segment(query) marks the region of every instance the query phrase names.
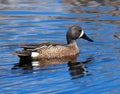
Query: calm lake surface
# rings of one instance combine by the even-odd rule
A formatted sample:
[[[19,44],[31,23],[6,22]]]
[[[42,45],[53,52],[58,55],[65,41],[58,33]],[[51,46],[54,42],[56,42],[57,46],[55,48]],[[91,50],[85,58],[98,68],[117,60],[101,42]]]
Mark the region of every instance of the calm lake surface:
[[[120,33],[120,0],[0,0],[0,60],[0,94],[120,94]],[[81,39],[77,40],[78,45],[81,52],[77,58],[76,62],[70,62],[64,61],[63,63],[55,64],[49,64],[53,61],[47,61],[47,63],[41,61],[39,64],[35,62],[29,62],[25,61],[22,65],[18,57],[11,54],[13,52],[21,49],[19,45],[21,44],[28,43],[54,42],[66,44],[66,38],[65,36],[66,32],[71,25],[77,25],[81,26],[90,38],[95,41],[91,43],[87,41]]]

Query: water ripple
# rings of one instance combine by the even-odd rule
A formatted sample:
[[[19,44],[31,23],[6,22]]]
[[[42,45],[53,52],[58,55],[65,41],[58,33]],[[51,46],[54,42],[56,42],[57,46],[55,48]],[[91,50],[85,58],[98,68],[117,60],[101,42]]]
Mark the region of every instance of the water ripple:
[[[98,94],[119,94],[120,86],[119,82],[120,60],[119,58],[120,54],[120,37],[119,39],[120,33],[119,34],[120,26],[120,6],[119,8],[120,3],[119,0],[110,0],[112,1],[106,0],[91,0],[93,1],[87,0],[0,0],[0,59],[1,57],[0,66],[0,94],[8,94],[6,93],[14,94],[47,94],[47,93],[51,94],[55,93],[56,94],[70,93],[71,94],[85,94],[89,93]],[[65,34],[69,27],[74,24],[82,26],[84,30],[94,41],[93,43],[89,43],[83,40],[77,40],[77,42],[81,52],[77,59],[77,61],[73,63],[67,61],[57,64],[52,64],[52,65],[40,63],[39,66],[34,64],[30,62],[23,63],[19,62],[19,58],[16,56],[14,56],[10,53],[22,49],[18,47],[20,44],[31,43],[31,42],[36,43],[44,42],[48,41],[55,42],[59,42],[65,44],[66,42]]]

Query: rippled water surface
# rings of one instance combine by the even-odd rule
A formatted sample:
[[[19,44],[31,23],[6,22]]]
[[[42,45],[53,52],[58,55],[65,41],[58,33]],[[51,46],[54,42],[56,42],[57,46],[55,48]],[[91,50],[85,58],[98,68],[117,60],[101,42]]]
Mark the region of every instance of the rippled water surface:
[[[0,0],[0,60],[0,94],[120,94],[120,73],[119,75],[120,67],[120,0]],[[70,26],[75,24],[81,26],[90,38],[95,41],[91,43],[81,39],[77,40],[78,46],[81,51],[75,62],[68,62],[67,60],[63,61],[64,63],[59,62],[59,60],[54,60],[60,64],[54,64],[56,63],[50,64],[54,61],[46,61],[34,62],[28,62],[26,61],[23,63],[20,62],[18,57],[11,54],[13,52],[21,49],[19,45],[26,43],[38,43],[50,41],[51,42],[56,42],[66,44],[66,40],[65,36],[66,32]]]

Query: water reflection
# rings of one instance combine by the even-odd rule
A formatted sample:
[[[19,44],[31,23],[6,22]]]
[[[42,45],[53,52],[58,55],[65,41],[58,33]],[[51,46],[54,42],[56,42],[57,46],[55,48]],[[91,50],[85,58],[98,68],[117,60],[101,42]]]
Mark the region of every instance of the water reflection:
[[[119,17],[118,18],[118,19],[112,17],[117,16],[119,16],[120,14],[120,9],[119,4],[120,4],[119,0],[101,0],[103,1],[99,0],[91,0],[93,1],[89,0],[63,0],[64,3],[70,4],[76,6],[71,8],[72,9],[67,10],[67,12],[77,14],[79,14],[79,17],[77,17],[73,18],[79,21],[97,21],[97,22],[101,21],[105,23],[110,23],[114,24],[112,23],[119,25],[120,22],[118,21]],[[112,20],[112,21],[110,20],[111,18]],[[106,15],[108,16],[105,16]]]
[[[12,0],[0,0],[0,3],[5,4],[10,4],[15,1]]]
[[[32,60],[28,57],[29,58],[24,58],[24,57],[20,59],[19,63],[14,65],[12,69],[14,69],[21,68],[26,70],[27,68],[27,70],[30,69],[31,70],[32,69],[36,69],[51,65],[56,64],[61,64],[67,62],[76,62],[77,60],[78,55],[70,57],[59,58],[49,59],[42,59],[38,61],[30,61]]]
[[[73,4],[71,5],[79,6],[83,5],[91,7],[96,7],[102,5],[109,5],[114,6],[118,5],[119,1],[120,0],[109,0],[111,1],[107,0],[63,0],[64,3]]]
[[[77,59],[78,55],[75,56],[62,58],[54,59],[42,59],[38,61],[31,61],[28,57],[27,59],[25,58],[21,58],[19,62],[20,63],[15,64],[12,68],[13,69],[17,69],[22,68],[24,70],[31,70],[43,68],[43,67],[56,64],[59,64],[66,63],[66,61],[69,68],[68,69],[70,72],[71,77],[72,75],[72,79],[80,78],[85,76],[87,75],[86,64],[87,63],[91,62],[93,59],[94,58],[90,58],[92,57],[86,59],[86,60],[81,62],[77,61]]]
[[[120,54],[120,32],[119,34],[120,26],[120,0],[0,0],[0,17],[1,21],[0,40],[1,49],[0,53],[1,59],[0,63],[1,73],[0,71],[1,76],[0,89],[1,87],[0,93],[3,94],[15,94],[19,93],[21,94],[26,93],[42,94],[57,93],[55,94],[69,93],[73,92],[77,94],[86,94],[90,92],[94,94],[101,94],[106,93],[110,94],[112,93],[114,94],[119,93],[120,89],[119,88],[120,84],[119,76],[120,64],[119,60]],[[17,59],[18,58],[8,54],[14,50],[19,50],[18,44],[25,42],[28,43],[48,42],[46,41],[55,42],[59,42],[63,44],[65,37],[64,35],[66,30],[69,26],[75,24],[77,24],[82,26],[85,30],[95,41],[92,45],[86,42],[81,41],[80,43],[78,40],[78,46],[80,47],[82,58],[80,55],[77,60],[72,61],[67,60],[61,61],[65,64],[57,64],[62,60],[44,60],[31,62],[26,60],[20,60],[18,64],[16,64]],[[85,62],[80,62],[85,58],[91,55],[95,56],[94,57],[94,62],[90,59],[86,59]],[[12,74],[10,69],[12,64],[15,64],[13,67]],[[16,44],[13,46],[8,46],[12,44]],[[88,74],[93,74],[89,77]],[[93,63],[87,64],[89,62]],[[71,78],[76,80],[71,80]],[[50,64],[53,62],[53,65]],[[28,72],[30,73],[28,76]]]
[[[80,78],[86,76],[87,75],[86,64],[91,62],[93,59],[94,58],[89,57],[91,58],[87,58],[85,61],[79,62],[68,62],[68,66],[70,71],[70,75],[72,76],[72,79]]]

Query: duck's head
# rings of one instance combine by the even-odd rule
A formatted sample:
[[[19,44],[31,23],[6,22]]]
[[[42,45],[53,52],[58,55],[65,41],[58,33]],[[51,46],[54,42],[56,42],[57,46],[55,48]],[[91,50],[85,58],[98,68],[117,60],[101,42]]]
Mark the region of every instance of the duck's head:
[[[82,38],[91,42],[93,42],[93,40],[88,37],[84,32],[82,28],[79,26],[74,25],[72,26],[71,26],[67,32],[66,36],[67,40],[68,45],[69,44],[76,40],[76,39],[81,38]]]

